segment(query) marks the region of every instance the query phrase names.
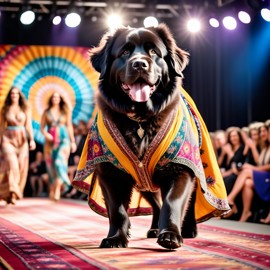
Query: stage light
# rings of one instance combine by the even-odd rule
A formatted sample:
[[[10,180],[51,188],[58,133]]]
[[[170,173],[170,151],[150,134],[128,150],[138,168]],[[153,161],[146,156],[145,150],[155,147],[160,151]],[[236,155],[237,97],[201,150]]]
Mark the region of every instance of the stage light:
[[[264,20],[268,22],[270,22],[270,10],[267,8],[263,8],[261,11],[261,15]]]
[[[107,23],[109,28],[111,29],[115,29],[122,25],[122,19],[120,15],[116,14],[112,14],[108,16]]]
[[[209,23],[212,27],[217,28],[219,27],[219,21],[215,18],[210,18],[209,21]]]
[[[52,19],[54,20],[52,21],[54,25],[59,25],[60,24],[62,19],[61,18],[60,16],[56,16]]]
[[[227,16],[223,18],[223,24],[226,29],[230,30],[234,30],[237,26],[237,22],[234,18],[230,16]]]
[[[143,23],[145,28],[150,27],[157,27],[159,23],[157,19],[156,18],[152,16],[149,16],[145,18]]]
[[[69,27],[73,27],[72,28],[76,27],[80,24],[81,20],[81,19],[80,15],[74,12],[71,13],[70,13],[66,16],[65,20],[65,24]]]
[[[244,11],[240,11],[238,14],[238,17],[239,19],[242,23],[247,24],[251,22],[251,18],[249,14],[248,13]]]
[[[195,33],[199,31],[200,31],[201,27],[201,24],[199,20],[195,18],[191,19],[188,22],[187,27],[189,31]]]
[[[22,24],[29,25],[35,20],[35,13],[32,11],[28,10],[28,11],[23,12],[20,17],[20,20]]]

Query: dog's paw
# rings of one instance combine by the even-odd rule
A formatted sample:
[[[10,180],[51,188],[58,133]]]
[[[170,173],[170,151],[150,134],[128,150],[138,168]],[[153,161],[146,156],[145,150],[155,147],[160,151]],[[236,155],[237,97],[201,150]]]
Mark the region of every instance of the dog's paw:
[[[109,238],[104,238],[101,243],[99,247],[102,248],[126,248],[128,245],[128,241],[118,237],[111,237]]]
[[[183,239],[180,235],[175,233],[176,232],[170,231],[163,231],[163,232],[159,234],[158,238],[157,243],[161,246],[168,249],[175,249],[181,247],[183,244]]]
[[[157,238],[159,233],[159,230],[157,229],[150,229],[147,233],[147,238]]]

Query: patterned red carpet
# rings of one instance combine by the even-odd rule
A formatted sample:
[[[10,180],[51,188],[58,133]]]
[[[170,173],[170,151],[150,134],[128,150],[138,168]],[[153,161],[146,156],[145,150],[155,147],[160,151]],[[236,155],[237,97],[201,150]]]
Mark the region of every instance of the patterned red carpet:
[[[169,251],[158,246],[155,239],[146,239],[145,235],[150,225],[151,216],[131,218],[131,238],[127,249],[99,249],[98,246],[102,238],[106,237],[108,226],[108,220],[96,214],[88,207],[86,202],[62,200],[56,204],[46,199],[33,199],[27,198],[12,206],[6,206],[0,203],[0,269],[113,269],[225,269],[270,269],[270,235],[255,234],[221,228],[204,224],[199,224],[199,236],[194,239],[185,239],[183,247],[175,251]]]

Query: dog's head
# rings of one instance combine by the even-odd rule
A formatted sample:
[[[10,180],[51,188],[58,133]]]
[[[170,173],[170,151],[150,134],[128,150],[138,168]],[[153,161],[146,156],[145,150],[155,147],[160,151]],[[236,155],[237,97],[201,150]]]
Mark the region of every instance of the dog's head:
[[[113,33],[107,33],[102,39],[98,47],[94,48],[90,51],[90,60],[93,66],[100,74],[100,83],[99,88],[101,93],[101,97],[112,109],[122,113],[141,112],[151,115],[155,114],[162,110],[170,100],[177,88],[177,83],[182,76],[182,72],[188,62],[188,53],[177,47],[175,40],[166,25],[162,24],[154,28],[136,28],[123,27],[118,29]]]

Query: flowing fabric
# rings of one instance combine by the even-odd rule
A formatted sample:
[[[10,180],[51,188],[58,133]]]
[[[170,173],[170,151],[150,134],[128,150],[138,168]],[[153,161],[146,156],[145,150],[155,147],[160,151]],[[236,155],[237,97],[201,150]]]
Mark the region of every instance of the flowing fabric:
[[[224,184],[216,159],[208,132],[204,123],[194,103],[187,93],[182,89],[182,94],[180,100],[180,107],[167,116],[166,123],[159,131],[150,145],[143,159],[139,160],[131,150],[125,141],[117,127],[99,111],[95,121],[88,135],[73,183],[74,187],[85,193],[89,194],[89,204],[92,209],[102,215],[107,216],[107,213],[98,179],[92,176],[95,170],[95,165],[101,162],[110,162],[115,166],[131,175],[136,183],[132,196],[128,211],[128,215],[134,215],[151,214],[152,210],[150,206],[140,194],[139,191],[147,191],[156,192],[160,189],[154,185],[151,181],[154,171],[171,162],[186,165],[192,170],[197,178],[197,183],[195,213],[198,222],[202,221],[214,216],[218,216],[230,209],[227,200],[227,196]]]
[[[44,156],[46,164],[47,171],[49,176],[49,180],[51,184],[57,179],[60,179],[65,185],[70,186],[70,183],[67,172],[68,172],[68,160],[70,153],[70,141],[65,123],[66,119],[62,114],[58,120],[54,120],[49,110],[48,114],[48,118],[50,122],[48,125],[48,131],[53,137],[53,142],[45,142],[44,147]]]
[[[0,200],[6,200],[10,197],[10,193],[14,193],[18,199],[22,199],[27,178],[29,159],[29,150],[27,138],[26,131],[24,126],[7,126],[3,133],[1,149],[2,160],[1,161],[1,168],[2,172],[0,178]]]

